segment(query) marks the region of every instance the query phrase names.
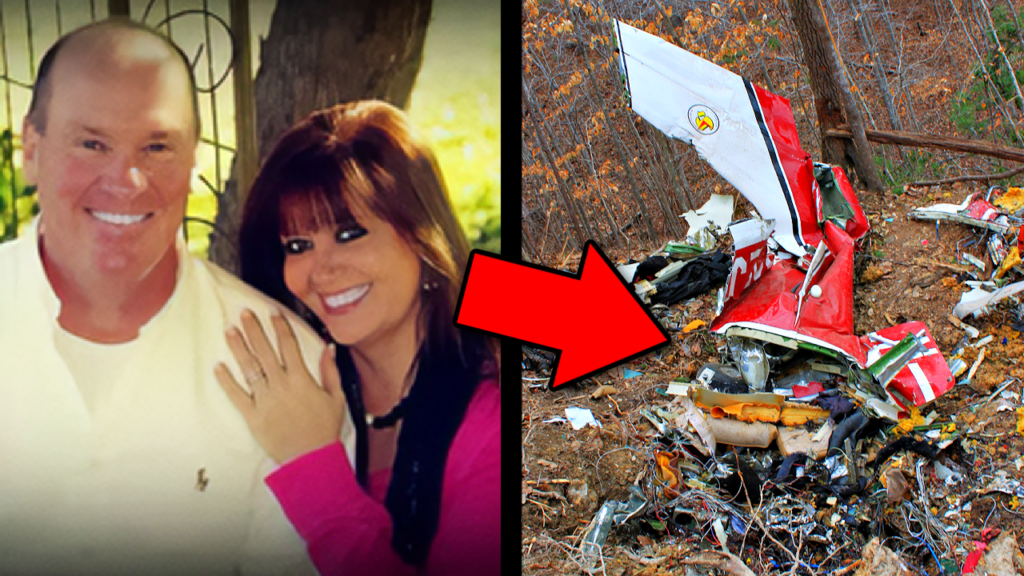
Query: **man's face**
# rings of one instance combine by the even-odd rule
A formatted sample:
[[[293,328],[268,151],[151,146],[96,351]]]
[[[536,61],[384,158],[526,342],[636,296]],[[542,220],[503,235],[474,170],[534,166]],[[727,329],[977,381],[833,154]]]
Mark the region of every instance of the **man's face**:
[[[106,61],[87,54],[59,55],[51,74],[51,96],[47,105],[46,123],[42,135],[26,121],[24,133],[25,172],[28,180],[38,185],[45,258],[72,282],[83,274],[122,278],[126,282],[142,280],[161,263],[165,270],[177,263],[173,244],[184,214],[195,157],[195,142],[189,80],[182,64],[159,56],[159,51],[143,42],[112,49]]]

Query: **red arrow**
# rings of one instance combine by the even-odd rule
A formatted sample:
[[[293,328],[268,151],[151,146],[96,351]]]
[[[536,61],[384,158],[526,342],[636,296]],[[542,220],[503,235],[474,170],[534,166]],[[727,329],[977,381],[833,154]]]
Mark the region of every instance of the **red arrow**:
[[[508,262],[495,255],[477,250],[472,251],[455,315],[455,324],[561,352],[552,370],[551,389],[579,381],[622,362],[647,353],[668,342],[667,334],[617,272],[609,259],[593,241],[586,241],[578,275],[533,265]]]

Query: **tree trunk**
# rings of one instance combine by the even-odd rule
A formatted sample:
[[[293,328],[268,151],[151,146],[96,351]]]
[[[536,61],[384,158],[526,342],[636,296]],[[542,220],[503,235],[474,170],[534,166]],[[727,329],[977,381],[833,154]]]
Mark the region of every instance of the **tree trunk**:
[[[590,235],[588,230],[582,228],[588,224],[584,214],[577,215],[578,208],[572,195],[560,174],[558,165],[550,149],[552,144],[551,139],[544,130],[543,118],[538,118],[539,114],[527,90],[524,77],[522,87],[522,101],[526,106],[527,114],[532,120],[534,127],[534,138],[548,163],[562,197],[564,209],[572,227],[570,231],[572,237],[578,246],[582,247]]]
[[[364,99],[382,99],[402,108],[406,106],[422,61],[423,47],[432,9],[432,0],[286,0],[277,3],[271,18],[269,34],[260,44],[261,62],[255,81],[256,119],[259,157],[264,158],[282,133],[313,111],[349,101]],[[247,191],[239,191],[232,178],[218,200],[217,231],[211,236],[209,258],[229,270],[237,271],[236,238],[241,209]]]
[[[261,44],[261,64],[255,83],[260,158],[265,157],[279,135],[311,112],[339,103],[362,99],[383,99],[401,108],[405,108],[421,63],[425,38],[432,9],[432,0],[333,0],[289,0],[278,2],[272,17],[268,36]]]
[[[692,198],[688,202],[683,196],[683,187],[677,174],[672,155],[667,145],[667,139],[661,131],[657,130],[652,130],[653,138],[658,146],[654,149],[659,152],[659,161],[663,167],[672,185],[673,190],[675,194],[674,215],[677,223],[679,215],[686,211],[693,209],[692,204]],[[689,196],[688,186],[685,191],[687,196]],[[680,233],[684,232],[680,229]]]
[[[880,192],[882,187],[864,131],[860,114],[843,77],[824,17],[817,4],[807,0],[787,0],[804,52],[804,60],[807,65],[822,137],[822,160],[828,163],[841,165],[848,168],[852,165],[862,184],[871,191]],[[827,131],[841,124],[850,125],[854,136],[853,141],[835,139],[827,135]]]
[[[859,0],[847,0],[848,5],[855,14],[855,20],[858,25],[859,36],[870,58],[870,64],[873,72],[893,129],[902,132],[903,127],[897,113],[893,99],[893,95],[888,83],[879,49],[871,27],[872,14],[862,4]]]
[[[579,32],[579,23],[575,22],[574,28],[580,43],[583,48],[584,62],[586,66],[586,77],[593,93],[593,99],[599,109],[608,134],[609,134],[622,161],[622,167],[625,174],[629,188],[643,216],[650,241],[656,243],[659,237],[638,188],[633,170],[630,164],[632,156],[628,152],[611,122],[611,118],[605,105],[592,68],[584,39]],[[652,193],[657,194],[658,192],[652,189]]]
[[[606,194],[604,189],[606,184],[600,175],[591,140],[588,136],[584,141],[586,148],[585,159],[582,160],[589,169],[589,173],[592,181],[596,184],[597,189],[594,195],[599,198],[608,224],[608,234],[601,238],[599,244],[603,246],[608,246],[617,244],[617,239],[614,234],[618,227],[615,220],[615,215],[606,202]],[[595,230],[599,230],[598,226],[595,224]],[[609,189],[607,195],[612,194]]]
[[[686,195],[687,203],[687,211],[694,210],[697,206],[693,198],[691,187],[686,174],[685,165],[682,158],[677,152],[675,142],[662,135],[662,141],[668,150],[668,155],[673,165],[678,167],[678,172],[674,172],[678,177]]]

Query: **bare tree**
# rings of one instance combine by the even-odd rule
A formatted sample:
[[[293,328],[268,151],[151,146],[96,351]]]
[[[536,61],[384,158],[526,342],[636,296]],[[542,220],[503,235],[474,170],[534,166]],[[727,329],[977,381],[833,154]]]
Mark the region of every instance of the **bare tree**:
[[[870,59],[869,63],[873,72],[891,124],[893,129],[899,131],[904,129],[897,113],[893,100],[892,93],[885,72],[885,68],[872,27],[871,21],[873,17],[870,11],[865,8],[861,0],[847,0],[847,4],[855,14],[855,20],[858,26],[858,33]]]
[[[819,121],[819,129],[822,136],[822,157],[825,162],[842,165],[848,168],[852,165],[863,185],[871,191],[880,192],[882,187],[872,155],[871,148],[864,134],[864,127],[857,107],[841,73],[838,58],[822,13],[818,4],[805,0],[788,0],[794,23],[801,41],[815,99],[815,105]],[[853,140],[840,140],[827,135],[827,131],[843,124],[850,126],[854,136]]]
[[[563,202],[563,208],[572,225],[573,237],[577,244],[581,246],[591,234],[585,217],[579,214],[579,209],[560,174],[558,165],[551,151],[551,137],[547,133],[545,125],[531,98],[524,79],[523,78],[522,91],[523,102],[526,107],[526,116],[531,119],[534,128],[533,133],[534,139],[539,145],[547,161],[557,183]]]

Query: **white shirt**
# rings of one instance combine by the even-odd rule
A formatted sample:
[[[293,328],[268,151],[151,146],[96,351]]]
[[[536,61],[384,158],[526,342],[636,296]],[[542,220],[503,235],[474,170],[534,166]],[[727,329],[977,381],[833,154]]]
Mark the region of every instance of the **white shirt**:
[[[169,301],[132,342],[110,346],[85,341],[64,331],[57,322],[60,304],[46,278],[38,252],[37,231],[34,225],[23,237],[0,246],[0,574],[249,574],[314,573],[303,545],[262,480],[274,465],[250,435],[244,420],[216,382],[213,367],[224,360],[237,376],[241,374],[226,344],[224,333],[246,307],[253,309],[269,331],[269,313],[279,305],[212,264],[192,258],[178,239],[179,266],[177,285]],[[322,342],[299,319],[290,316],[311,373],[318,374]],[[347,419],[341,436],[349,454],[354,454],[354,427]]]

